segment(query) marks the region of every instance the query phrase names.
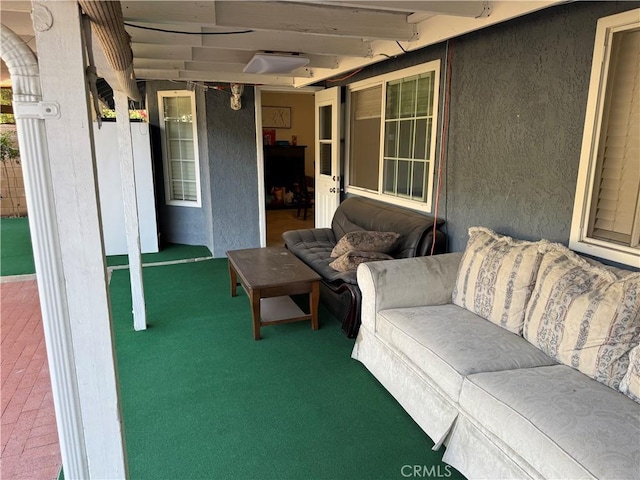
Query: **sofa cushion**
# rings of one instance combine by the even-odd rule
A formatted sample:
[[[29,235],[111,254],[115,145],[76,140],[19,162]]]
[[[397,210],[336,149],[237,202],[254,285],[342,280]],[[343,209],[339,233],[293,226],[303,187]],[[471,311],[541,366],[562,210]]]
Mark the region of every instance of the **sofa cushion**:
[[[393,232],[365,231],[354,231],[346,234],[341,238],[338,241],[331,253],[331,257],[337,258],[347,253],[352,251],[373,252],[388,253],[394,250],[396,244],[401,236],[399,233]]]
[[[531,295],[542,256],[538,249],[540,242],[532,242],[517,240],[501,235],[483,227],[471,227],[469,231],[469,239],[460,265],[452,299],[453,303],[469,310],[514,333],[521,333],[527,303]]]
[[[555,361],[520,337],[456,305],[445,305],[390,309],[379,311],[376,322],[376,333],[379,338],[410,361],[432,379],[452,400],[457,401],[464,377],[473,373],[556,364]]]
[[[636,402],[640,403],[640,344],[631,350],[629,354],[629,367],[620,384],[620,391],[628,396]]]
[[[338,257],[329,264],[331,268],[341,272],[351,271],[355,271],[359,264],[373,261],[394,259],[394,258],[386,253],[365,251],[352,250]]]
[[[443,220],[434,221],[434,218],[411,210],[367,198],[354,196],[345,199],[337,209],[332,219],[331,227],[337,239],[350,232],[363,230],[370,231],[396,232],[402,235],[398,242],[394,251],[389,253],[396,258],[408,258],[420,255],[426,255],[430,252],[433,227],[435,223],[439,226],[445,224]],[[435,253],[443,253],[445,246],[444,237],[440,234]]]
[[[638,444],[640,437],[640,406],[618,392],[594,381],[577,371],[563,365],[497,372],[480,373],[467,377],[463,384],[459,402],[462,411],[484,430],[497,437],[545,478],[584,478],[588,477],[617,479],[637,478],[640,455]]]
[[[621,277],[613,270],[589,264],[565,247],[553,244],[548,247],[541,264],[536,285],[527,310],[524,331],[524,337],[560,362],[577,369],[608,386],[617,389],[629,365],[628,352],[640,342],[640,273],[626,274]]]
[[[339,281],[356,285],[357,284],[356,271],[339,272],[329,266],[334,259],[329,256],[336,243],[335,237],[332,230],[327,228],[308,229],[295,230],[284,232],[282,236],[287,248],[310,267],[322,276],[323,280],[330,282]]]

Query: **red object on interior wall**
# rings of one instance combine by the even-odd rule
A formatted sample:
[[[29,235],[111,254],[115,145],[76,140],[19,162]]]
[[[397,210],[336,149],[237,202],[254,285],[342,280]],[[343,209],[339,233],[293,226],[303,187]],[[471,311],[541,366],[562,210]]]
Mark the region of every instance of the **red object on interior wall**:
[[[274,129],[263,129],[263,141],[264,145],[275,145],[276,141],[276,130]]]

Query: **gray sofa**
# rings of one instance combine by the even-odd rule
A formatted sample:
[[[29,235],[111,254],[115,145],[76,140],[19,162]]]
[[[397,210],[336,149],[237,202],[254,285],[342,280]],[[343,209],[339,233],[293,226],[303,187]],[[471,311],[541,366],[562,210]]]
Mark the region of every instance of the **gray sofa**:
[[[562,247],[546,242],[520,242],[482,230],[469,234],[477,240],[463,252],[428,257],[375,262],[359,265],[357,275],[362,294],[362,324],[351,356],[362,362],[434,441],[434,449],[447,445],[443,459],[469,478],[608,478],[615,479],[640,478],[640,345],[640,274],[586,262]],[[511,255],[513,263],[507,266],[500,258],[513,248],[529,248],[532,253],[529,273],[518,271],[524,262],[522,252]],[[512,288],[519,274],[525,273],[524,290]],[[498,241],[486,252],[481,251],[492,239]],[[511,308],[520,301],[522,308]],[[606,338],[597,338],[600,330]]]
[[[333,269],[329,264],[335,259],[330,256],[333,249],[339,240],[348,232],[363,231],[394,232],[402,234],[395,248],[390,254],[395,258],[405,258],[429,255],[432,249],[434,254],[446,252],[446,235],[439,229],[445,221],[439,220],[434,234],[434,218],[413,211],[362,197],[349,197],[340,204],[334,215],[331,228],[318,228],[287,231],[282,236],[286,247],[293,253],[322,276],[321,293],[321,300],[333,315],[342,322],[342,330],[349,338],[355,338],[360,324],[360,311],[361,293],[357,283],[356,270],[341,272]]]

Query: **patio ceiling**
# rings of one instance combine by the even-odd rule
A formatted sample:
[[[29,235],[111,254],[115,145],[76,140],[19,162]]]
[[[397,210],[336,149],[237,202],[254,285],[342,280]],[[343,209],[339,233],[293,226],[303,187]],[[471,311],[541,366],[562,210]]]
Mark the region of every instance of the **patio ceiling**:
[[[343,1],[317,0],[297,1],[121,1],[126,31],[131,35],[135,75],[138,80],[153,79],[291,86],[301,87],[332,78],[338,78],[362,67],[475,30],[562,2],[545,0],[537,1],[395,1],[359,0]],[[242,72],[255,53],[275,52],[307,58],[308,64],[289,73],[271,74]],[[2,22],[25,39],[30,47],[36,50],[31,17],[31,1],[3,1],[0,5]],[[110,79],[102,64],[105,79]]]

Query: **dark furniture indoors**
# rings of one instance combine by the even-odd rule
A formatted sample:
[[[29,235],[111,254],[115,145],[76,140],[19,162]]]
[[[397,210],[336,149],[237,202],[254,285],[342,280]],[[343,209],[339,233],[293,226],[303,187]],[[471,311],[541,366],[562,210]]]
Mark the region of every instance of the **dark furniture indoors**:
[[[282,234],[285,246],[321,276],[320,295],[321,300],[332,314],[342,322],[342,332],[352,339],[357,335],[360,323],[361,293],[357,284],[356,271],[338,272],[328,265],[334,260],[330,255],[335,245],[346,233],[363,230],[385,232],[396,232],[401,234],[398,244],[391,254],[394,258],[405,258],[430,255],[434,244],[433,254],[446,253],[446,235],[438,229],[444,224],[443,220],[436,221],[434,230],[434,218],[411,210],[360,197],[351,197],[344,200],[339,206],[334,215],[331,228],[319,228],[288,231]]]
[[[277,208],[294,208],[293,197],[294,186],[305,176],[305,152],[306,146],[290,146],[272,145],[270,146],[264,146],[264,171],[266,207],[270,209]]]

